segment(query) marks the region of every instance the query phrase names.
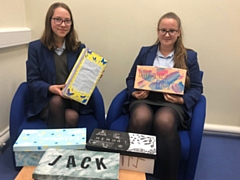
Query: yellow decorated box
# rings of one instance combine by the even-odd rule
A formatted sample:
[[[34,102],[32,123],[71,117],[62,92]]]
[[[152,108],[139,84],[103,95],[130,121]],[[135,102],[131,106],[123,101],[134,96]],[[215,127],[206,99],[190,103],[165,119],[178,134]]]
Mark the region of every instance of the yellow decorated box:
[[[82,104],[86,105],[88,102],[95,88],[105,69],[108,62],[105,58],[87,48],[84,48],[78,58],[65,84],[66,84],[62,91],[64,95]]]
[[[16,167],[25,166],[36,166],[46,150],[49,148],[64,149],[85,149],[86,141],[86,128],[71,128],[67,129],[24,129],[13,146],[13,149],[15,156]]]

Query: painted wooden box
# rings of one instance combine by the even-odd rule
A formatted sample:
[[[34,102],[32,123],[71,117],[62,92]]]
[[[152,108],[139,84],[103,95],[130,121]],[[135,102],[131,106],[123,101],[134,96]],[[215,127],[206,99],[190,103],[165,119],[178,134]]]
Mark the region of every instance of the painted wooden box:
[[[33,178],[39,180],[52,180],[56,179],[67,180],[75,180],[79,179],[84,180],[119,180],[119,153],[100,152],[94,151],[72,150],[49,148],[44,154],[36,168],[33,174]]]
[[[24,129],[13,146],[13,149],[15,156],[16,167],[23,166],[36,166],[44,153],[48,148],[69,149],[85,149],[86,143],[86,128],[71,128],[67,129]]]
[[[120,153],[120,169],[136,171],[148,173],[153,173],[155,160],[157,155],[156,150],[156,136],[141,134],[135,133],[123,132],[107,130],[99,129],[95,129],[86,145],[86,149],[90,150],[101,151],[112,152],[116,152]]]
[[[173,68],[169,68],[150,66],[144,66],[138,65],[137,68],[134,85],[134,88],[139,89],[152,91],[166,93],[176,94],[183,95],[184,93],[185,84],[186,76],[186,71],[185,69]]]

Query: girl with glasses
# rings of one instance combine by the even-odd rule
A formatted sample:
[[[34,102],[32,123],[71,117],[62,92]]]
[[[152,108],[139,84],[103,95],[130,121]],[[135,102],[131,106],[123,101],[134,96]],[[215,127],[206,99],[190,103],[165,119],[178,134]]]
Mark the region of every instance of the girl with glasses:
[[[66,80],[78,57],[85,45],[79,41],[74,27],[74,22],[70,8],[65,3],[54,3],[49,8],[46,15],[44,31],[40,40],[37,40],[29,43],[27,66],[27,80],[29,87],[33,93],[32,95],[33,99],[32,105],[28,112],[28,118],[33,119],[36,117],[40,117],[47,123],[50,128],[77,127],[80,113],[86,114],[92,111],[89,106],[82,105],[74,101],[64,97],[62,94],[62,89],[65,85]]]
[[[157,158],[155,165],[154,175],[163,180],[176,180],[177,178],[181,152],[181,144],[178,129],[181,128],[188,129],[191,121],[192,109],[200,97],[203,89],[201,80],[199,67],[197,57],[197,53],[184,47],[182,40],[182,28],[180,18],[174,13],[170,12],[162,16],[159,21],[157,27],[157,31],[158,39],[154,45],[147,47],[142,47],[134,63],[126,80],[129,99],[128,99],[130,115],[130,119],[127,131],[137,133],[154,134],[157,138]],[[171,68],[179,68],[187,70],[187,76],[185,81],[186,87],[185,85],[184,95],[177,95],[150,91],[134,89],[134,84],[137,65],[144,65]]]

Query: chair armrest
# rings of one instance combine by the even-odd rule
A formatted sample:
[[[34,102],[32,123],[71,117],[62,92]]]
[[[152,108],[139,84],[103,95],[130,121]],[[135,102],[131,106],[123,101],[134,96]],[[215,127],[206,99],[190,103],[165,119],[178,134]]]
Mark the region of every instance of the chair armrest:
[[[10,138],[11,144],[15,143],[16,140],[18,136],[18,130],[22,122],[26,115],[29,103],[28,88],[27,82],[22,82],[19,86],[13,97],[10,108],[10,122],[9,120],[10,126]]]
[[[197,135],[202,135],[203,131],[204,124],[205,120],[206,112],[206,99],[204,95],[201,95],[200,99],[199,100],[195,106],[193,112],[192,120],[190,130],[191,136],[189,137],[193,137]],[[190,139],[193,140],[194,140],[194,138]]]
[[[195,172],[197,164],[199,154],[202,138],[204,125],[205,121],[206,111],[206,99],[204,95],[201,95],[201,96],[194,109],[193,112],[192,120],[191,125],[189,132],[190,142],[190,147],[189,160],[187,169],[188,169],[186,172],[192,172],[190,173],[192,174],[188,173],[188,177],[193,177],[189,179],[194,179]],[[191,169],[193,170],[189,170],[189,169]]]
[[[128,97],[127,93],[127,89],[125,89],[123,90],[115,96],[115,97],[111,103],[107,114],[106,121],[106,127],[108,130],[110,126],[113,121],[114,121],[122,115],[123,115],[123,111],[122,113],[124,103],[126,102]]]
[[[96,86],[92,94],[91,104],[90,105],[93,110],[93,114],[96,119],[98,122],[98,127],[101,128],[105,128],[105,111],[104,102],[101,94],[98,88]]]

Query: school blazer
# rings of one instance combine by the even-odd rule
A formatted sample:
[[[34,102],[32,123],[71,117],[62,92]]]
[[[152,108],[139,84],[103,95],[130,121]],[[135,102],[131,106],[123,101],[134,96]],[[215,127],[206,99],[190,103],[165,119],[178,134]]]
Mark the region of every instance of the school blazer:
[[[48,90],[50,85],[52,85],[56,84],[55,66],[54,57],[54,51],[49,49],[40,42],[40,40],[35,40],[37,41],[30,42],[29,45],[28,49],[27,72],[27,79],[28,85],[31,91],[32,105],[31,103],[30,108],[27,114],[27,118],[34,116],[40,112],[49,100],[53,94],[51,94]],[[83,44],[81,44],[77,51],[73,51],[67,52],[67,57],[68,69],[70,73],[78,57],[82,50],[86,46]]]
[[[190,119],[192,115],[192,109],[200,97],[201,93],[203,92],[203,88],[200,73],[198,61],[196,52],[192,50],[187,50],[187,57],[186,64],[188,68],[188,74],[190,78],[190,88],[186,91],[182,97],[183,97],[185,104],[183,105],[182,106],[189,116]],[[142,47],[134,63],[126,80],[126,82],[128,90],[128,95],[130,101],[131,99],[131,95],[133,91],[135,91],[134,87],[134,83],[137,65],[153,65],[154,60],[156,56],[159,44],[154,45],[146,47]]]

